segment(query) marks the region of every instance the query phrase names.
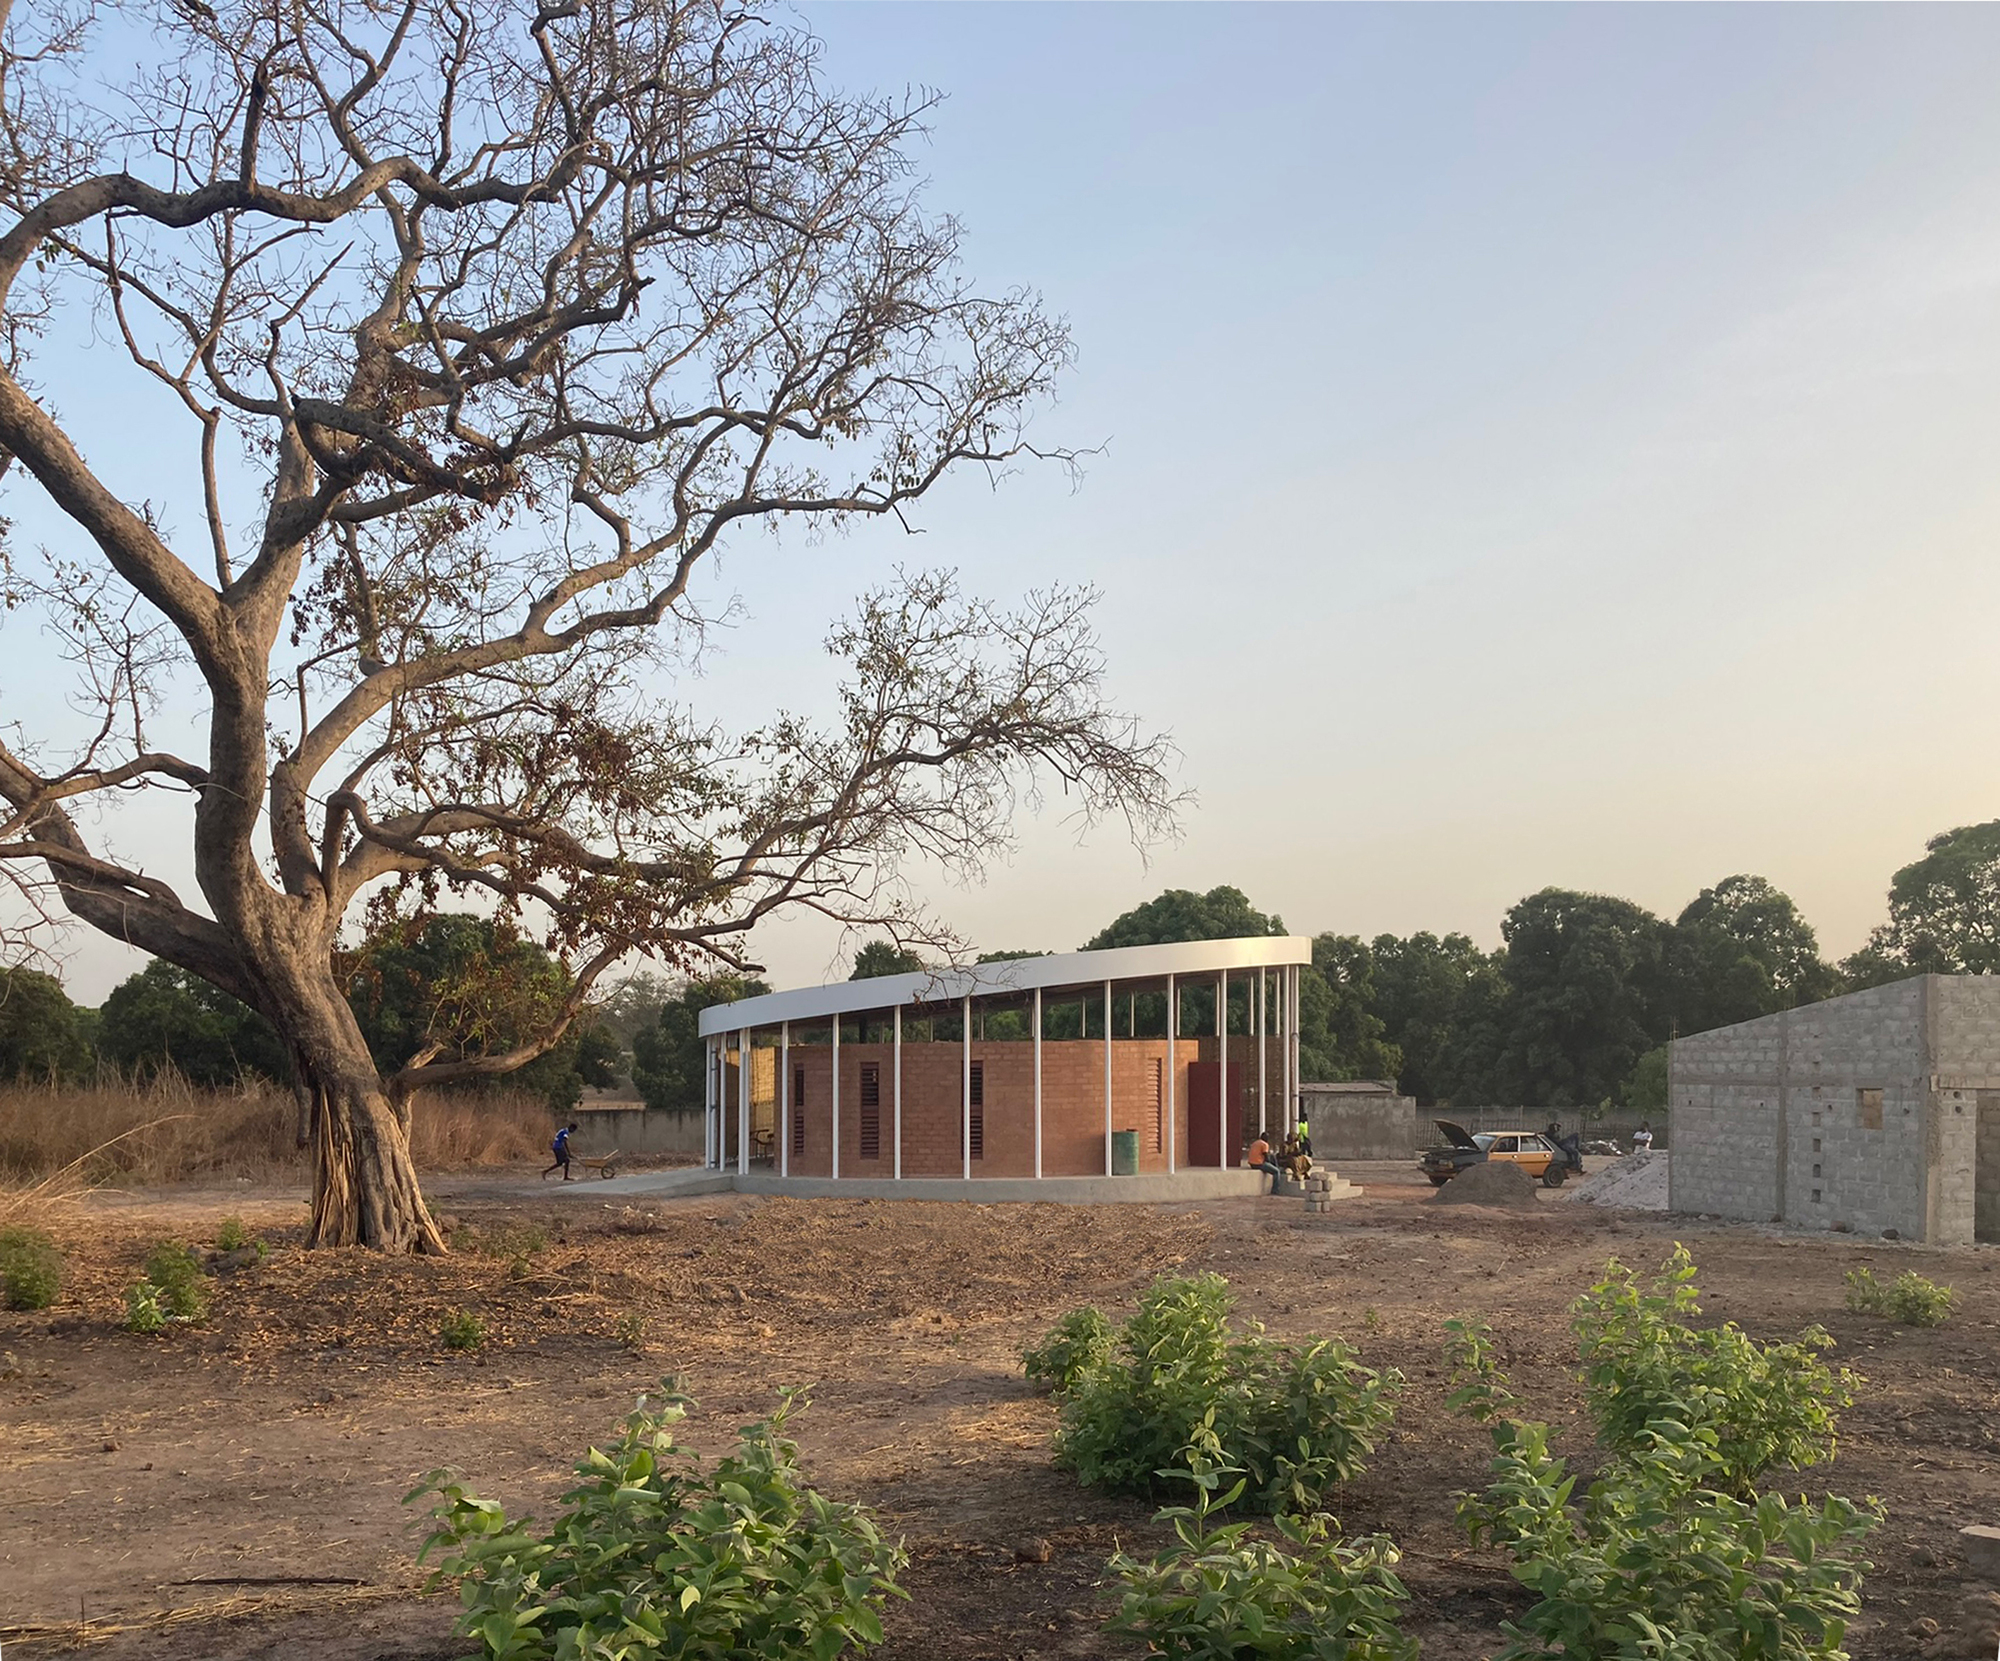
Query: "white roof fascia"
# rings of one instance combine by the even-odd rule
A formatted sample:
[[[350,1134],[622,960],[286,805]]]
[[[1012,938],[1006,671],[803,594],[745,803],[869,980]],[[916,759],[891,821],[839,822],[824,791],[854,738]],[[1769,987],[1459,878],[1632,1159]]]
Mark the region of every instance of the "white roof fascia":
[[[858,1012],[885,1011],[898,1006],[941,1003],[963,998],[1026,993],[1035,989],[1099,987],[1106,981],[1132,981],[1310,964],[1312,941],[1306,936],[1261,936],[1156,944],[1017,959],[795,989],[706,1007],[699,1014],[698,1031],[702,1037],[786,1022],[805,1022]]]

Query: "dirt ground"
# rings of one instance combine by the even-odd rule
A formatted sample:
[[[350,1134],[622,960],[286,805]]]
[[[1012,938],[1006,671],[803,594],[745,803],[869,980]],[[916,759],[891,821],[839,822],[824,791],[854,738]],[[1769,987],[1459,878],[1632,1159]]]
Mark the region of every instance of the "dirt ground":
[[[0,1639],[9,1657],[86,1647],[103,1657],[438,1661],[467,1651],[451,1639],[452,1597],[424,1596],[405,1493],[434,1466],[456,1466],[479,1492],[546,1513],[577,1456],[662,1375],[679,1374],[699,1401],[689,1439],[715,1452],[787,1382],[815,1386],[797,1433],[817,1485],[873,1506],[910,1547],[909,1601],[891,1608],[886,1661],[1136,1654],[1100,1626],[1112,1603],[1098,1583],[1108,1553],[1155,1541],[1146,1506],[1091,1496],[1050,1466],[1053,1408],[1020,1378],[1018,1351],[1077,1302],[1124,1306],[1157,1273],[1218,1269],[1278,1334],[1334,1333],[1408,1378],[1391,1439],[1337,1505],[1348,1532],[1389,1531],[1405,1550],[1409,1626],[1433,1661],[1486,1656],[1525,1599],[1498,1556],[1469,1550],[1451,1522],[1454,1492],[1482,1484],[1486,1443],[1444,1412],[1440,1321],[1470,1310],[1494,1323],[1515,1382],[1559,1426],[1580,1416],[1565,1311],[1611,1255],[1651,1267],[1684,1238],[1698,1260],[1707,1311],[1768,1338],[1820,1321],[1869,1382],[1845,1420],[1837,1465],[1809,1477],[1889,1506],[1852,1651],[1859,1657],[1972,1656],[1984,1609],[1956,1550],[1959,1527],[2000,1517],[2000,1252],[1779,1233],[1543,1200],[1532,1213],[1422,1204],[1430,1191],[1409,1167],[1348,1167],[1367,1194],[1310,1220],[1294,1200],[1087,1208],[715,1198],[628,1203],[511,1180],[436,1184],[456,1251],[436,1262],[300,1251],[301,1195],[252,1190],[97,1196],[68,1230],[72,1277],[54,1310],[0,1316]],[[239,1216],[275,1248],[266,1262],[217,1281],[209,1322],[147,1339],[121,1330],[122,1289],[158,1237],[208,1241],[225,1215]],[[1942,1330],[1901,1329],[1842,1309],[1842,1273],[1864,1262],[1884,1276],[1913,1267],[1960,1289],[1960,1313]],[[479,1354],[447,1352],[437,1329],[458,1308],[478,1312],[490,1336]],[[644,1321],[637,1351],[620,1318]]]

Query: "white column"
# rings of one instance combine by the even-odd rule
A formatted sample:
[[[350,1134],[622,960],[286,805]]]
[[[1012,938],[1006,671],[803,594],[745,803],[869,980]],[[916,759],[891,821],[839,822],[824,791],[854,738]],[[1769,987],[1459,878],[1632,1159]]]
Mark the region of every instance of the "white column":
[[[748,1175],[749,1166],[750,1099],[751,1061],[751,1032],[746,1029],[738,1032],[739,1063],[738,1120],[739,1137],[738,1158],[738,1175]]]
[[[836,1179],[840,1176],[840,1042],[841,1023],[839,1016],[835,1014],[832,1024],[830,1115],[832,1137],[831,1176]]]
[[[1288,1124],[1295,1124],[1298,1117],[1298,1101],[1301,1082],[1300,1072],[1299,1015],[1301,978],[1298,966],[1294,964],[1289,971],[1290,987],[1287,1016],[1288,1037],[1287,1042],[1288,1077],[1287,1082],[1287,1106]]]
[[[1292,1044],[1293,1014],[1291,995],[1291,966],[1286,966],[1280,970],[1279,993],[1281,1004],[1282,1046],[1281,1091],[1281,1133],[1288,1136],[1291,1132],[1294,1124],[1290,1105],[1293,1097],[1293,1048]]]
[[[780,1050],[778,1067],[780,1112],[778,1129],[779,1139],[779,1171],[781,1176],[789,1176],[789,1152],[792,1136],[791,1123],[792,1105],[790,1100],[789,1021],[781,1023]]]
[[[971,1181],[971,998],[968,993],[962,1000],[962,1154],[963,1180]]]
[[[1266,991],[1268,982],[1268,969],[1259,968],[1255,1010],[1253,1016],[1258,1040],[1259,1086],[1259,1136],[1264,1136],[1267,1131],[1267,1091],[1268,1087]]]
[[[1277,1035],[1279,1039],[1279,1078],[1280,1110],[1278,1134],[1281,1139],[1290,1133],[1291,1125],[1285,1103],[1289,1100],[1290,1057],[1289,967],[1279,967],[1275,990],[1277,1007]]]
[[[1112,1083],[1113,1061],[1112,1034],[1113,1002],[1112,982],[1108,979],[1104,984],[1104,1098],[1105,1120],[1105,1173],[1108,1177],[1113,1171],[1112,1145],[1113,1141],[1113,1098]]]
[[[1168,1175],[1174,1174],[1176,1169],[1176,1080],[1177,995],[1174,975],[1168,974],[1166,985],[1167,1030],[1166,1073],[1166,1112],[1165,1143]]]
[[[716,1041],[709,1039],[702,1046],[702,1166],[707,1167],[720,1167],[723,1162],[716,1158]]]
[[[1036,987],[1033,996],[1034,1106],[1035,1121],[1034,1134],[1034,1173],[1037,1180],[1043,1177],[1043,1111],[1042,988]]]
[[[1227,1005],[1228,977],[1225,969],[1219,974],[1217,998],[1218,1076],[1218,1168],[1226,1169],[1230,1167],[1226,1111],[1228,1054],[1227,1037]]]
[[[901,1007],[899,1003],[893,1010],[893,1174],[899,1181],[902,1176],[901,1116],[902,1102],[901,1059],[902,1039]]]

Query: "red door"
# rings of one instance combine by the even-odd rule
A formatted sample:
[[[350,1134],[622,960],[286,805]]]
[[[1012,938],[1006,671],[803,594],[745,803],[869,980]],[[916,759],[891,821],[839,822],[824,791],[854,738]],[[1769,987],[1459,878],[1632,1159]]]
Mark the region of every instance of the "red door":
[[[1188,1065],[1188,1093],[1189,1113],[1187,1166],[1194,1167],[1233,1167],[1243,1145],[1243,1070],[1241,1064],[1229,1063],[1225,1071],[1222,1063],[1195,1061]],[[1217,1112],[1220,1097],[1223,1113]],[[1219,1129],[1223,1139],[1218,1147]],[[1226,1116],[1226,1128],[1220,1122]]]

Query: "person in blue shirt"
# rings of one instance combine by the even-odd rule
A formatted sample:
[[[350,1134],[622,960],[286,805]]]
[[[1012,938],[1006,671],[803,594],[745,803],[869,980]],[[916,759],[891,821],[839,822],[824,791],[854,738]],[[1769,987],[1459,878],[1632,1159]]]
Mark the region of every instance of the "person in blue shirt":
[[[543,1179],[558,1169],[562,1170],[564,1182],[571,1180],[570,1168],[571,1158],[568,1144],[572,1133],[579,1127],[572,1122],[558,1131],[552,1144],[554,1162],[541,1173]]]

